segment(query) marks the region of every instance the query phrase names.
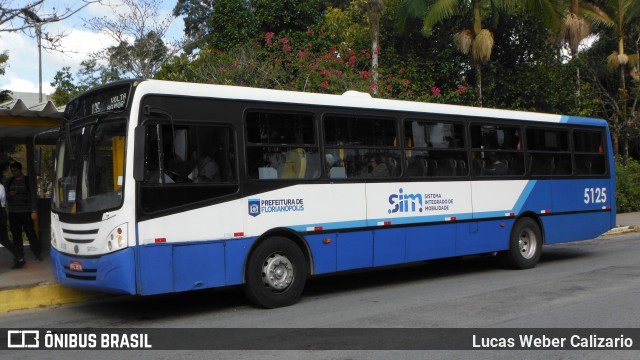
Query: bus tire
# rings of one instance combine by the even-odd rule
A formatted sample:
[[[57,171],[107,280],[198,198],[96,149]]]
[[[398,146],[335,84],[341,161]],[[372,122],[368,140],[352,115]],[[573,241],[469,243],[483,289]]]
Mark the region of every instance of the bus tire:
[[[308,272],[308,268],[304,255],[299,247],[287,238],[281,237],[274,237],[265,240],[257,246],[251,254],[247,264],[244,291],[247,298],[256,306],[266,308],[274,308],[292,305],[297,302],[304,288]]]
[[[542,249],[542,233],[536,221],[530,218],[522,218],[516,222],[512,230],[509,243],[509,249],[498,253],[499,256],[506,266],[513,269],[527,269],[535,267],[540,258]]]

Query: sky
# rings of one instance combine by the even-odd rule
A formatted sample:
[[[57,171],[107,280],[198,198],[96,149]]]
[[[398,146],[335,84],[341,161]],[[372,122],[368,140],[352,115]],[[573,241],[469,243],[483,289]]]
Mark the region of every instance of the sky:
[[[88,58],[90,53],[98,51],[115,44],[108,36],[93,31],[85,27],[85,21],[98,17],[113,16],[111,8],[98,4],[91,4],[78,13],[63,21],[49,24],[42,31],[55,34],[64,32],[68,34],[61,42],[64,53],[42,51],[43,94],[51,94],[55,89],[50,85],[56,73],[64,67],[69,66],[74,79],[80,67],[80,62]],[[38,52],[37,41],[20,32],[16,33],[0,32],[0,52],[9,51],[8,65],[4,76],[0,75],[0,90],[10,90],[14,92],[38,92],[39,85],[38,66]],[[77,0],[45,0],[46,8],[35,12],[39,15],[51,13],[51,9],[77,8],[81,2]],[[183,19],[175,19],[172,23],[168,34],[169,40],[181,38],[184,27]],[[177,0],[162,0],[162,10],[166,14],[170,14]],[[24,0],[15,0],[14,4],[20,4]],[[114,4],[119,0],[106,0]]]

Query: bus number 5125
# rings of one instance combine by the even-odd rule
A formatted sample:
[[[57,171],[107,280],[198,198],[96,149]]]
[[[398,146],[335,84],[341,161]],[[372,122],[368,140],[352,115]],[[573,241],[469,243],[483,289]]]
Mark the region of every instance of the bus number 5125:
[[[585,188],[584,191],[584,203],[586,204],[601,203],[605,203],[607,199],[606,192],[606,188]]]

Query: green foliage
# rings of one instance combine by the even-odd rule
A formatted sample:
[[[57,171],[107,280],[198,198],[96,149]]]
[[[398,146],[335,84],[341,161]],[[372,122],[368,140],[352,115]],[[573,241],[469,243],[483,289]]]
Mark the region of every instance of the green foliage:
[[[109,47],[106,51],[109,67],[115,70],[119,77],[131,77],[152,78],[166,59],[169,51],[162,38],[162,36],[152,31],[148,31],[143,37],[136,38],[132,44],[124,40],[116,46]]]
[[[321,8],[319,0],[208,0],[204,1],[196,0],[178,0],[173,12],[177,16],[183,16],[185,25],[185,36],[190,39],[190,45],[185,49],[188,54],[192,54],[198,49],[213,49],[226,51],[253,43],[256,38],[267,32],[271,32],[284,34],[305,31],[310,27],[314,26],[321,17]]]
[[[88,59],[81,62],[81,67],[79,71],[78,70],[79,85],[85,89],[101,85],[121,79],[121,75],[117,68],[110,65],[99,64],[96,59]]]
[[[535,17],[520,16],[502,16],[495,26],[495,43],[493,61],[483,66],[484,105],[488,107],[567,114],[574,110],[579,100],[576,98],[580,84],[577,77],[578,65],[573,62],[565,63],[557,48],[551,45],[548,40],[552,34]]]
[[[212,13],[215,0],[178,0],[173,10],[173,16],[182,16],[185,27],[184,32],[186,37],[190,39],[189,44],[185,50],[190,53],[195,49],[203,47],[208,33],[208,18]]]
[[[61,106],[68,103],[72,99],[85,89],[81,86],[78,86],[74,84],[73,76],[70,72],[70,67],[65,67],[60,71],[55,73],[54,80],[51,84],[51,86],[55,87],[55,90],[51,97],[52,100],[56,106]]]
[[[621,158],[617,156],[615,165],[616,171],[616,189],[617,211],[622,213],[627,212],[633,212],[640,211],[640,163],[633,159],[629,159],[626,164],[623,163]]]
[[[0,53],[0,75],[4,75],[9,57],[7,51]],[[11,99],[11,94],[12,92],[8,90],[0,90],[0,103],[7,101]]]
[[[293,32],[300,32],[305,31],[319,20],[321,17],[318,0],[250,0],[255,22],[260,32],[271,32],[285,34]]]
[[[328,39],[335,44],[344,43],[348,46],[353,47],[366,48],[370,43],[370,34],[369,25],[367,19],[367,6],[368,0],[354,0],[349,3],[347,8],[343,9],[335,7],[328,8],[322,22],[322,27]]]
[[[208,48],[220,50],[230,50],[237,46],[249,43],[257,35],[257,29],[255,20],[250,10],[246,5],[246,1],[242,0],[217,0],[212,13],[207,20],[207,38],[203,40]]]
[[[231,51],[203,50],[194,58],[185,55],[174,59],[162,69],[157,78],[172,80],[246,86],[321,93],[340,94],[348,90],[354,90],[371,93],[374,86],[370,67],[371,55],[369,49],[353,48],[344,43],[335,46],[330,33],[320,30],[309,30],[303,33],[296,33],[293,37],[279,36],[269,31],[257,45],[237,48]],[[420,79],[421,70],[415,66],[407,67],[414,58],[407,59],[391,52],[381,60],[389,65],[380,74],[377,97],[425,101],[443,103],[466,103],[474,96],[467,85],[460,83],[442,88],[431,82],[414,84],[413,79]]]
[[[6,68],[8,59],[9,59],[8,51],[3,51],[5,52],[0,53],[0,75],[4,75],[5,73]]]

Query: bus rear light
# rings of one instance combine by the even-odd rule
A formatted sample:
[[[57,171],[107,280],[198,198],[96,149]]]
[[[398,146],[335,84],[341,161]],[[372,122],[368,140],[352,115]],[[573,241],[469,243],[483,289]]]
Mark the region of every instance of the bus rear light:
[[[514,217],[515,215],[515,213],[513,212],[508,212],[510,213],[505,213],[505,216],[508,217]]]
[[[540,213],[543,214],[549,214],[552,212],[549,210],[541,210]]]
[[[236,237],[242,237],[244,236],[244,232],[234,232],[233,236]]]
[[[378,222],[377,225],[380,226],[389,226],[393,223],[390,221],[385,221],[383,222]]]
[[[602,209],[605,210],[609,210],[612,208],[609,206],[603,206]]]
[[[309,231],[319,231],[323,230],[323,227],[321,226],[315,226],[311,227],[307,227],[306,230]]]
[[[457,219],[457,217],[445,217],[445,221],[456,221]]]
[[[166,243],[166,238],[155,238],[154,241],[156,243]]]

